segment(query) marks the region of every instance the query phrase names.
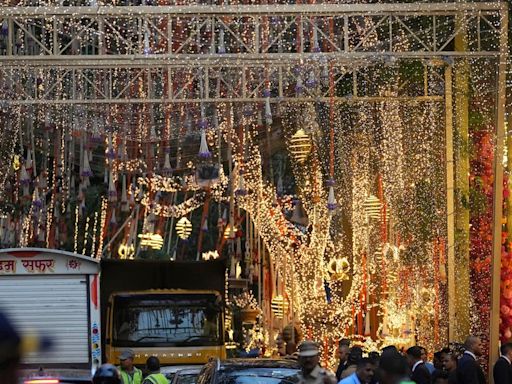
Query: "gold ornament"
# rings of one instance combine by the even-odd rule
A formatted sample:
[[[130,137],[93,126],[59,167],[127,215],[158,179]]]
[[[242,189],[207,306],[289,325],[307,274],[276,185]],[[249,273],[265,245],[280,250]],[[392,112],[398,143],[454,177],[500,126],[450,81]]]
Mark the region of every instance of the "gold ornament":
[[[291,138],[290,141],[289,149],[292,156],[295,160],[302,163],[306,160],[310,152],[312,147],[310,135],[306,133],[303,129],[299,129]]]
[[[184,240],[187,239],[190,235],[192,231],[192,225],[190,221],[185,217],[182,217],[176,224],[176,231],[179,237]]]
[[[345,257],[341,258],[336,258],[331,260],[327,265],[327,269],[332,280],[348,280],[349,276],[347,275],[350,270],[350,265],[348,259]]]
[[[17,171],[19,170],[21,166],[20,157],[19,155],[14,155],[13,158],[12,166],[15,171]]]
[[[227,239],[234,239],[238,230],[236,226],[234,224],[233,226],[229,225],[225,227],[224,234],[224,238]]]
[[[128,245],[123,243],[119,245],[118,250],[118,254],[121,260],[122,259],[133,259],[133,258],[135,251],[134,246],[132,245]]]
[[[285,314],[288,310],[288,303],[282,295],[278,295],[273,298],[271,304],[271,308],[276,318],[283,319]]]
[[[161,235],[156,233],[146,233],[142,234],[137,235],[141,240],[140,246],[149,246],[150,248],[158,250],[162,248],[164,240],[163,239]]]
[[[379,219],[381,218],[381,214],[382,208],[383,206],[381,202],[376,196],[372,195],[371,195],[364,201],[363,205],[366,213],[369,218],[374,219]],[[386,209],[386,219],[389,219],[389,211],[390,210]]]

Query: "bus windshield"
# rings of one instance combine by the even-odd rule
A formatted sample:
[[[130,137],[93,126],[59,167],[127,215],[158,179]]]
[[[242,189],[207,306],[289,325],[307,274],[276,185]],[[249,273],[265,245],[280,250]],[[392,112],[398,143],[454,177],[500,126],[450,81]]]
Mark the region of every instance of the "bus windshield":
[[[222,309],[220,296],[213,294],[131,294],[115,296],[113,303],[113,346],[124,347],[157,346],[165,347],[174,346],[210,346],[223,344],[222,319]]]

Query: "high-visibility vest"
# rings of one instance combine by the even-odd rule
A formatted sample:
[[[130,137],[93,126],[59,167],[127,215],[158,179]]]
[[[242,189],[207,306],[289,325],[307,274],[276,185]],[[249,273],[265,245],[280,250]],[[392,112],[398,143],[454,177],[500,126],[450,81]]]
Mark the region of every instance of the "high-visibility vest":
[[[143,380],[142,372],[141,370],[135,367],[134,366],[134,372],[132,377],[129,373],[128,373],[120,368],[119,369],[121,375],[122,383],[125,384],[142,384],[142,378]]]
[[[168,384],[169,382],[165,376],[163,374],[159,373],[155,373],[150,375],[145,378],[145,382],[147,381],[153,384]]]

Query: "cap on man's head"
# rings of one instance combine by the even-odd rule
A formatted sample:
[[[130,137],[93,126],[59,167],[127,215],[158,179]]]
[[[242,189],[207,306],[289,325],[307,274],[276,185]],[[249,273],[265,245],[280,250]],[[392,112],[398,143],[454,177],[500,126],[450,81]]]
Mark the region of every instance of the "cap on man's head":
[[[298,350],[299,348],[299,354],[298,352],[299,357],[308,357],[317,356],[319,353],[319,349],[318,344],[314,342],[309,340],[306,340],[299,345]]]
[[[119,360],[123,360],[132,359],[134,358],[134,354],[133,350],[129,349],[125,349],[121,354],[119,358]]]

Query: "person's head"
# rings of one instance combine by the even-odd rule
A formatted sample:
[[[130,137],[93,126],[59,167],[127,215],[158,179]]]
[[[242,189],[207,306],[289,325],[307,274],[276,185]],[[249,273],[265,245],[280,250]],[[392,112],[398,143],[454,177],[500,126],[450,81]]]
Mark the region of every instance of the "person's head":
[[[315,367],[319,365],[320,358],[319,355],[319,350],[318,346],[314,341],[306,340],[300,344],[298,349],[299,363],[304,373],[307,374],[311,372]]]
[[[414,346],[409,348],[406,352],[406,357],[408,364],[412,367],[416,362],[421,361],[422,353],[421,348],[417,346]]]
[[[382,353],[381,355],[387,354],[388,353],[393,354],[398,353],[398,350],[396,346],[392,345],[388,346],[387,346],[382,349]]]
[[[449,376],[448,372],[440,371],[438,373],[437,371],[435,375],[433,378],[433,384],[448,384]]]
[[[500,347],[500,351],[502,356],[506,356],[509,360],[512,360],[512,343],[509,342],[504,344]]]
[[[419,346],[421,347],[419,347],[421,351],[421,360],[425,362],[428,361],[428,357],[427,350],[423,347]]]
[[[156,373],[160,371],[160,363],[159,359],[155,356],[152,356],[148,358],[146,362],[146,367],[148,371],[152,373]]]
[[[443,370],[449,372],[456,370],[457,366],[457,359],[456,355],[449,349],[448,348],[441,350],[441,354],[442,368]]]
[[[371,359],[367,358],[361,358],[358,363],[357,366],[356,370],[356,374],[360,382],[363,384],[369,383],[373,377],[375,372],[376,367]]]
[[[407,364],[404,357],[396,351],[394,352],[390,350],[382,353],[379,363],[379,384],[395,384],[399,380],[405,376],[407,372]]]
[[[434,353],[433,362],[434,368],[437,370],[441,370],[442,368],[442,351],[438,351]]]
[[[123,370],[131,371],[133,369],[133,365],[134,353],[131,349],[125,349],[121,354],[119,358],[120,362],[120,364]]]
[[[482,343],[480,338],[476,336],[469,336],[466,340],[464,344],[466,350],[473,353],[473,354],[477,356],[481,356],[483,353],[482,347]]]
[[[347,361],[349,365],[357,365],[359,362],[363,357],[363,351],[361,347],[355,346],[351,348],[350,349],[350,350]]]
[[[0,313],[0,383],[5,383],[14,384],[18,382],[17,373],[21,356],[21,338],[20,336],[6,316]]]
[[[342,363],[346,362],[347,361],[350,350],[350,347],[346,344],[341,344],[341,341],[340,343],[337,352],[339,361]]]
[[[110,364],[104,364],[98,368],[94,375],[93,380],[93,384],[122,384],[120,374],[117,368]]]
[[[376,351],[371,351],[373,352],[369,352],[368,357],[373,363],[377,367],[380,359],[380,354]]]

